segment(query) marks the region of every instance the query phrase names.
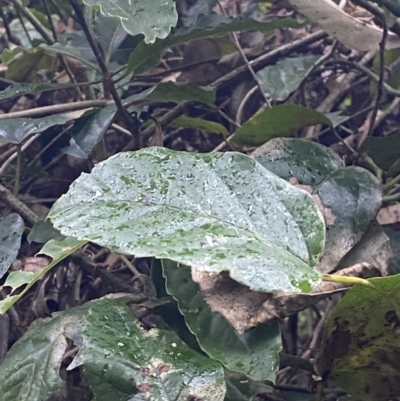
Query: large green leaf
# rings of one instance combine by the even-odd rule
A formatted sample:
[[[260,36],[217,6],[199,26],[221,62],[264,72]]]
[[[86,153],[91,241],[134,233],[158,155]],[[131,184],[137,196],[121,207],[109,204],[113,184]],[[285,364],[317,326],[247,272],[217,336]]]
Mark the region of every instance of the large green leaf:
[[[83,0],[84,4],[92,7],[96,6],[100,6],[100,10],[103,15],[107,17],[117,18],[121,23],[126,32],[132,35],[143,34],[145,38],[145,43],[153,43],[156,38],[164,38],[169,34],[171,27],[176,25],[178,17],[175,7],[175,3],[171,0]]]
[[[119,154],[96,166],[90,175],[84,174],[74,182],[69,191],[55,203],[49,215],[54,224],[63,234],[91,241],[110,248],[120,253],[171,259],[213,273],[228,271],[233,279],[258,291],[309,291],[320,282],[320,275],[309,267],[318,259],[324,244],[324,225],[318,209],[309,194],[292,186],[268,171],[248,156],[238,153],[195,154],[173,151],[163,148],[148,148],[140,151]]]
[[[337,266],[340,261],[354,246],[361,238],[375,218],[381,204],[381,186],[377,179],[368,171],[357,167],[341,168],[342,164],[341,159],[327,147],[305,140],[290,138],[279,138],[270,141],[255,150],[252,155],[265,167],[286,180],[293,180],[303,185],[310,186],[310,191],[318,195],[323,206],[327,229],[327,238],[324,252],[317,266],[318,269],[324,272],[330,272]]]
[[[332,125],[331,121],[324,115],[312,109],[290,104],[286,104],[273,107],[268,109],[246,121],[235,133],[232,142],[240,145],[255,146],[259,146],[273,138],[287,136],[302,128],[318,124]]]
[[[190,349],[173,331],[157,330],[145,331],[140,326],[128,307],[117,301],[102,299],[93,304],[86,319],[86,324],[83,331],[79,354],[68,369],[84,364],[85,373],[97,401],[124,400],[145,399],[151,401],[186,401],[192,399],[201,399],[207,401],[222,401],[226,392],[222,367],[218,362],[208,358]]]
[[[157,40],[152,44],[148,44],[141,42],[134,50],[130,56],[127,68],[127,73],[134,73],[138,74],[144,72],[148,69],[157,65],[164,50],[170,47],[198,39],[214,36],[226,35],[228,32],[249,30],[260,31],[266,34],[271,34],[276,28],[299,28],[304,25],[298,23],[295,19],[289,18],[276,18],[267,22],[260,22],[254,19],[241,17],[234,19],[221,14],[212,13],[205,15],[202,13],[194,24],[180,28],[172,35],[163,40]]]
[[[305,77],[309,70],[321,56],[300,56],[302,57],[286,58],[280,61],[275,65],[268,66],[256,73],[257,77],[264,92],[273,99],[280,101],[284,100],[293,92],[297,89]]]
[[[279,353],[281,349],[281,341],[279,327],[276,321],[266,324],[262,324],[242,334],[237,333],[230,323],[219,312],[213,312],[208,304],[204,301],[198,284],[191,279],[191,271],[188,267],[169,260],[163,260],[163,273],[166,279],[166,286],[168,293],[174,297],[178,302],[179,309],[185,317],[186,324],[197,339],[202,350],[212,358],[219,361],[230,370],[242,373],[254,380],[267,380],[274,381],[279,367]]]
[[[328,376],[329,380],[350,394],[355,399],[370,401],[396,399],[400,391],[400,339],[399,335],[400,323],[400,275],[390,277],[369,279],[375,288],[358,284],[351,289],[338,305],[327,321],[323,336],[322,354],[318,361],[317,365],[321,374]]]
[[[292,138],[274,138],[258,148],[251,155],[267,169],[284,179],[288,180],[295,177],[300,184],[313,186],[318,184],[330,174],[340,168],[343,164],[341,158],[329,148],[313,142],[302,139]]]

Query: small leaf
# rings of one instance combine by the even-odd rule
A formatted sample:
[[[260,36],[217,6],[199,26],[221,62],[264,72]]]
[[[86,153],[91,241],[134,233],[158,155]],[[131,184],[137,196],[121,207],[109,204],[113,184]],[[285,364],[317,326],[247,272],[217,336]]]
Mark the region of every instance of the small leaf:
[[[62,241],[65,237],[58,230],[54,228],[53,224],[48,220],[41,220],[34,224],[27,238],[28,242],[30,243],[33,241],[39,243],[45,243],[51,240]]]
[[[140,34],[144,34],[146,43],[153,43],[156,38],[164,38],[169,34],[171,27],[176,25],[178,18],[174,2],[171,0],[160,1],[156,0],[83,0],[84,4],[92,7],[96,6],[100,6],[100,11],[104,16],[119,19],[123,27],[127,33],[133,36]]]
[[[394,134],[384,137],[367,137],[362,144],[359,150],[360,153],[367,152],[368,154],[379,167],[386,171],[387,171],[391,168],[393,164],[400,160],[400,131]]]
[[[324,244],[324,227],[321,215],[309,194],[292,186],[268,171],[248,156],[238,153],[192,154],[155,147],[116,155],[95,166],[91,174],[84,174],[74,182],[69,191],[56,202],[48,215],[62,234],[94,242],[120,253],[171,259],[213,273],[228,271],[233,279],[259,291],[309,291],[320,282],[320,275],[309,267],[318,259]]]
[[[72,135],[69,146],[62,149],[63,152],[69,155],[82,159],[87,159],[106,131],[111,123],[117,111],[115,104],[111,104],[101,109],[97,109],[89,111],[75,122]]]
[[[0,278],[4,276],[11,264],[16,258],[18,254],[21,244],[21,238],[25,228],[24,220],[16,213],[12,213],[0,222],[0,236],[1,240],[0,245]]]
[[[190,268],[168,260],[162,260],[163,272],[166,279],[167,290],[178,302],[179,309],[185,317],[186,324],[197,339],[202,350],[210,357],[217,360],[230,370],[242,373],[254,380],[267,380],[274,381],[279,367],[279,353],[281,349],[281,341],[279,327],[276,321],[267,324],[263,324],[242,334],[237,333],[228,321],[219,313],[213,312],[208,304],[204,301],[198,284],[192,280]]]
[[[297,89],[305,77],[309,70],[321,56],[301,56],[303,57],[287,58],[280,61],[275,65],[268,66],[257,72],[257,77],[264,92],[273,99],[281,101],[285,100],[289,95]]]
[[[284,104],[284,105],[276,106],[266,110],[247,121],[237,130],[232,140],[234,144],[250,146],[259,146],[264,143],[273,138],[291,135],[298,130],[302,128],[314,125],[321,124],[332,126],[331,121],[324,115],[314,110],[295,105]]]
[[[22,83],[20,84],[15,84],[11,85],[4,90],[0,92],[0,100],[3,100],[9,98],[26,95],[27,94],[31,94],[39,92],[43,92],[53,90],[57,90],[71,88],[77,86],[74,84],[67,84],[45,83],[37,83],[39,84],[31,83]]]
[[[175,102],[177,103],[187,101],[196,101],[201,102],[215,108],[216,90],[209,87],[200,87],[192,82],[184,83],[166,82],[164,83],[159,83],[154,90],[148,97],[149,99],[167,102]]]
[[[400,294],[398,290],[400,285],[400,275],[382,278],[374,278],[368,280],[375,288],[364,285],[356,285],[347,293],[327,320],[323,335],[322,354],[317,363],[319,373],[323,375],[327,374],[330,382],[346,391],[355,399],[362,399],[368,401],[395,399],[400,392],[400,383],[398,379],[400,374],[400,339],[398,333],[400,326]]]
[[[19,144],[30,135],[36,133],[40,133],[55,125],[60,125],[64,124],[68,121],[70,121],[79,117],[83,114],[85,110],[80,110],[78,111],[55,114],[38,118],[18,118],[2,119],[0,126],[0,138],[8,143]]]
[[[169,125],[176,128],[191,128],[200,130],[206,132],[220,134],[227,136],[228,132],[225,126],[216,122],[203,119],[184,116],[181,116],[172,121]]]
[[[149,331],[143,330],[129,308],[117,301],[102,298],[91,306],[82,335],[83,342],[78,355],[68,369],[83,364],[86,376],[97,401],[145,399],[151,401],[169,400],[184,401],[200,398],[206,401],[222,401],[226,392],[222,367],[219,363],[192,350],[172,331],[153,329]]]

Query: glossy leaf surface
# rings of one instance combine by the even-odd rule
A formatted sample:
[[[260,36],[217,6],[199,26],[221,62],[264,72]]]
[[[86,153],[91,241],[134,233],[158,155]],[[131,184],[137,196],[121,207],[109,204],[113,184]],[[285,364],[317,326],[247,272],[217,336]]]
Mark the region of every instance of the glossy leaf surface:
[[[117,301],[103,299],[93,304],[86,319],[80,352],[68,369],[84,364],[85,375],[88,379],[97,401],[145,399],[151,401],[185,401],[201,397],[204,401],[222,401],[226,392],[222,367],[219,363],[192,350],[172,331],[154,329],[147,331],[143,329],[127,307]]]
[[[268,171],[252,159],[239,153],[194,154],[183,152],[176,152],[163,148],[148,148],[140,151],[119,154],[96,166],[90,175],[84,174],[71,186],[69,192],[57,201],[50,212],[49,217],[62,234],[97,243],[120,253],[171,259],[187,265],[195,265],[198,269],[214,273],[228,271],[233,279],[258,291],[309,291],[320,282],[320,275],[309,266],[316,262],[324,246],[324,225],[318,209],[309,194],[292,186]]]

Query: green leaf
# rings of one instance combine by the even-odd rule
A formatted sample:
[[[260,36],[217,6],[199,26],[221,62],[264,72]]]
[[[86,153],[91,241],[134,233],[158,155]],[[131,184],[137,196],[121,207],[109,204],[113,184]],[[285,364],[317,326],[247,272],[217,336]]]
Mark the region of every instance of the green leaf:
[[[324,225],[318,209],[309,194],[292,186],[268,171],[248,156],[238,153],[195,154],[173,151],[163,148],[149,148],[134,152],[121,153],[96,166],[90,175],[84,174],[73,183],[68,193],[60,198],[48,214],[54,225],[63,234],[94,242],[120,253],[171,259],[187,265],[196,265],[199,269],[213,273],[228,271],[234,280],[260,291],[309,291],[320,282],[320,275],[309,267],[318,259],[324,244]]]
[[[11,272],[7,278],[6,282],[11,283],[17,283],[20,285],[26,284],[25,288],[17,295],[8,295],[4,300],[0,300],[0,314],[4,314],[12,306],[39,280],[43,278],[51,269],[64,259],[73,253],[85,244],[88,241],[78,241],[70,236],[61,241],[52,240],[45,244],[39,253],[50,256],[53,260],[47,267],[38,273],[31,276],[19,274],[22,272]]]
[[[2,119],[0,126],[0,139],[9,143],[19,144],[29,136],[35,133],[40,133],[55,125],[61,125],[79,117],[86,111],[84,110],[64,113],[54,114],[48,116],[37,118],[18,118]]]
[[[255,395],[262,393],[270,393],[273,391],[273,387],[269,386],[263,382],[257,381],[252,380],[245,376],[234,372],[230,372],[225,369],[225,379],[227,387],[227,393],[224,401],[257,401],[260,399]]]
[[[25,228],[24,220],[16,213],[12,213],[0,222],[0,236],[1,240],[0,245],[0,278],[4,276],[11,264],[16,258],[18,254],[21,244],[21,238]]]
[[[30,243],[33,241],[39,243],[45,243],[53,239],[57,241],[62,241],[65,237],[58,230],[54,228],[53,224],[48,220],[41,220],[34,224],[32,229],[27,237],[28,242]]]
[[[202,87],[190,82],[186,83],[178,82],[166,82],[164,83],[159,83],[148,97],[149,99],[167,102],[175,102],[177,103],[187,101],[196,101],[201,102],[215,108],[216,93],[215,89],[208,87]]]
[[[143,34],[145,38],[145,43],[153,43],[156,38],[165,38],[169,33],[171,28],[177,24],[178,16],[175,7],[175,3],[171,0],[161,1],[157,0],[83,0],[84,4],[92,7],[96,6],[100,6],[100,10],[103,15],[107,17],[117,18],[121,23],[126,32],[131,35]]]
[[[127,306],[116,301],[101,299],[93,304],[86,319],[80,352],[68,369],[72,369],[80,364],[84,364],[85,372],[97,401],[140,399],[159,401],[166,400],[184,401],[200,398],[209,401],[222,401],[226,392],[222,367],[219,363],[192,350],[172,331],[153,329],[145,332]]]
[[[11,287],[13,291],[18,288],[28,283],[33,279],[34,273],[30,272],[18,271],[13,271],[7,278],[3,286],[6,287]]]
[[[280,61],[275,65],[268,66],[257,72],[257,77],[264,92],[270,97],[275,100],[282,101],[286,99],[289,95],[297,89],[307,74],[310,68],[316,63],[320,56],[301,56],[303,57],[287,58]]]
[[[231,142],[238,145],[254,146],[258,146],[273,138],[291,135],[298,130],[312,125],[323,124],[332,126],[331,121],[324,115],[314,110],[295,105],[283,105],[272,107],[253,117],[242,125],[236,132]]]
[[[400,275],[390,277],[369,279],[375,288],[363,285],[355,285],[345,296],[328,319],[324,331],[323,337],[322,354],[317,363],[320,374],[327,374],[330,381],[350,394],[353,398],[368,401],[395,399],[400,392],[400,383],[398,379],[400,374],[400,338],[398,334],[400,326],[400,294],[398,290],[400,285]]]
[[[73,128],[73,134],[68,147],[62,149],[63,152],[72,156],[83,159],[87,159],[106,131],[111,123],[117,111],[115,104],[111,104],[103,108],[92,110],[87,113],[76,121]]]
[[[317,185],[331,173],[337,170],[343,165],[341,158],[329,148],[314,142],[295,138],[274,138],[255,150],[252,155],[258,162],[273,173],[286,180],[295,177],[300,184],[313,186]]]
[[[367,152],[368,154],[379,167],[386,171],[388,171],[392,166],[395,163],[400,159],[400,131],[396,133],[385,137],[367,137],[362,144],[359,150],[360,153]]]
[[[67,333],[80,331],[84,320],[86,305],[66,314],[52,319],[38,319],[34,321],[27,333],[12,346],[0,367],[0,392],[2,399],[9,401],[44,401],[65,385],[59,374],[60,367],[67,345],[66,337],[71,337]]]
[[[181,116],[172,121],[169,125],[176,128],[191,128],[199,130],[206,132],[220,134],[227,136],[228,134],[226,127],[219,123],[199,118],[195,118],[186,116]]]
[[[43,49],[38,48],[34,48],[28,51],[23,48],[23,53],[18,57],[9,62],[8,67],[5,73],[5,78],[12,81],[23,82],[31,82],[38,83],[42,81],[39,71],[43,69],[53,72],[55,71],[58,64],[58,60],[54,55],[46,53]]]
[[[171,47],[198,39],[224,35],[230,32],[250,30],[260,31],[267,35],[271,34],[276,28],[300,28],[304,24],[299,24],[295,19],[289,18],[276,18],[268,22],[260,22],[251,18],[243,18],[241,17],[234,19],[221,14],[212,13],[205,15],[200,15],[195,24],[178,29],[173,35],[169,35],[165,40],[157,40],[152,44],[148,44],[141,42],[134,50],[130,56],[126,72],[138,74],[144,72],[148,69],[157,65],[164,50]]]
[[[315,190],[319,196],[325,209],[325,214],[328,220],[327,227],[326,251],[322,257],[319,264],[323,272],[330,272],[337,265],[341,258],[347,254],[361,238],[366,231],[370,224],[375,218],[381,206],[382,194],[380,182],[368,171],[358,167],[348,167],[339,169],[326,178]]]
[[[66,84],[44,83],[40,83],[36,84],[32,83],[20,83],[22,84],[17,84],[9,86],[4,90],[0,92],[0,100],[2,100],[18,96],[22,96],[27,94],[31,94],[39,92],[43,92],[53,90],[57,90],[70,88],[77,86],[74,84]]]
[[[81,63],[94,70],[100,71],[98,65],[94,61],[90,61],[93,57],[93,53],[91,49],[88,45],[83,48],[79,47],[75,42],[70,43],[70,42],[64,44],[59,42],[57,42],[51,45],[43,44],[42,43],[39,47],[45,51],[54,54],[66,56],[75,59],[79,60]],[[80,36],[77,32],[74,37],[76,38]]]
[[[279,353],[281,349],[281,341],[278,323],[274,321],[269,324],[262,324],[242,334],[237,333],[230,323],[218,312],[213,312],[208,304],[204,301],[198,284],[192,280],[190,268],[168,260],[162,260],[163,272],[166,279],[166,286],[168,293],[174,297],[178,302],[179,309],[185,317],[186,324],[197,339],[202,350],[210,357],[217,360],[230,370],[242,373],[254,380],[274,380],[279,367]]]

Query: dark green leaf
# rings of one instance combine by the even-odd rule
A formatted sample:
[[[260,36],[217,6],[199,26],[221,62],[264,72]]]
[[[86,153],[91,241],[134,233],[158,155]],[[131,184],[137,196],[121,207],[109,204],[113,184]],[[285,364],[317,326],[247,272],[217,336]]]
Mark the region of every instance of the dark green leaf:
[[[206,132],[220,134],[227,136],[228,134],[226,127],[221,124],[216,122],[203,119],[184,116],[181,116],[171,122],[169,125],[176,128],[191,128],[199,130]]]
[[[216,90],[209,87],[200,87],[195,84],[190,82],[186,83],[180,83],[166,82],[164,83],[159,83],[148,97],[149,99],[166,102],[175,102],[177,103],[187,101],[196,101],[201,102],[215,108]]]
[[[199,397],[206,401],[222,401],[226,392],[222,367],[219,363],[192,350],[178,338],[174,332],[154,329],[150,331],[143,330],[128,308],[117,301],[102,299],[93,304],[90,309],[83,332],[83,341],[78,355],[68,369],[84,364],[85,372],[97,401],[144,399],[158,401],[185,401]]]
[[[213,13],[200,15],[195,24],[183,27],[163,40],[156,40],[154,44],[147,45],[144,41],[138,45],[131,54],[127,68],[127,73],[134,73],[138,74],[144,72],[148,69],[157,65],[164,50],[170,47],[198,39],[214,36],[224,35],[230,32],[250,30],[260,31],[268,35],[278,28],[299,28],[303,25],[291,18],[276,18],[268,22],[260,22],[251,18],[230,18],[224,15]]]
[[[6,273],[10,266],[17,256],[21,245],[21,237],[24,231],[25,227],[23,219],[16,213],[12,213],[0,222],[0,239],[1,237],[0,246],[0,279]]]
[[[378,180],[368,171],[357,167],[350,167],[346,168],[341,168],[326,178],[316,189],[316,191],[320,198],[325,210],[325,215],[327,219],[327,230],[326,251],[320,261],[321,270],[325,272],[330,272],[337,264],[344,255],[353,248],[356,243],[360,240],[370,224],[375,218],[380,208],[382,196],[381,186]]]
[[[67,147],[62,149],[63,152],[72,156],[83,159],[87,159],[106,131],[111,123],[117,111],[115,104],[111,104],[103,108],[91,111],[77,120],[75,123],[73,128],[74,132],[70,141],[70,145]]]
[[[163,260],[163,272],[166,279],[168,293],[174,297],[178,302],[179,309],[184,316],[186,323],[191,331],[196,337],[202,350],[212,358],[219,361],[230,370],[242,373],[254,380],[274,380],[279,367],[279,353],[281,349],[281,341],[278,323],[274,321],[267,325],[262,324],[242,334],[237,333],[230,323],[219,312],[213,312],[208,304],[204,301],[198,284],[192,280],[190,268],[168,260]]]
[[[58,230],[54,228],[53,224],[48,220],[41,220],[34,224],[27,238],[28,242],[30,243],[33,241],[39,243],[45,243],[53,239],[57,241],[62,241],[65,237]]]
[[[163,148],[150,148],[135,152],[121,153],[96,166],[90,175],[82,175],[70,188],[69,192],[57,201],[48,215],[55,226],[64,234],[91,241],[110,248],[119,253],[171,259],[213,273],[228,271],[233,279],[258,291],[309,291],[320,282],[320,275],[309,267],[318,259],[324,244],[324,227],[321,215],[309,194],[290,185],[265,169],[251,158],[239,153],[194,154],[183,152],[176,152]]]
[[[297,89],[305,77],[310,68],[311,68],[321,56],[301,56],[303,57],[287,58],[280,61],[275,65],[268,66],[256,73],[257,77],[264,92],[273,99],[281,101],[285,100],[289,95]]]
[[[270,108],[255,116],[243,124],[236,132],[232,140],[234,144],[250,146],[259,146],[273,138],[287,136],[292,134],[298,130],[306,127],[319,124],[332,125],[330,120],[324,115],[314,110],[295,105],[286,104]]]
[[[36,84],[30,83],[24,83],[20,84],[11,85],[4,90],[0,92],[0,100],[34,93],[47,91],[54,90],[64,89],[74,87],[77,85],[73,84],[66,84],[44,83],[40,83]]]
[[[0,126],[0,139],[7,142],[15,144],[19,144],[30,135],[42,132],[53,126],[65,124],[68,121],[70,121],[79,117],[84,113],[84,110],[79,111],[55,114],[38,118],[18,118],[2,119]]]
[[[349,291],[329,317],[324,330],[322,352],[317,365],[321,374],[327,374],[330,381],[350,394],[355,399],[370,401],[395,399],[400,392],[400,338],[398,334],[400,327],[400,275],[382,278],[375,278],[367,280],[376,288],[357,284]]]
[[[313,186],[317,185],[330,174],[340,168],[343,164],[341,158],[334,152],[328,148],[317,143],[302,139],[290,138],[276,138],[269,141],[255,150],[252,155],[259,163],[272,172],[282,178],[288,180],[294,176],[300,184]]]
[[[367,152],[376,164],[381,168],[386,171],[388,171],[392,165],[400,159],[400,132],[396,133],[386,137],[367,137],[360,147],[359,152]]]
[[[46,400],[54,393],[62,388],[64,384],[59,375],[60,366],[66,349],[68,332],[72,333],[80,330],[84,321],[85,310],[88,306],[82,306],[65,315],[50,319],[36,319],[26,334],[15,343],[0,366],[0,392],[2,400],[13,401],[41,401]]]

